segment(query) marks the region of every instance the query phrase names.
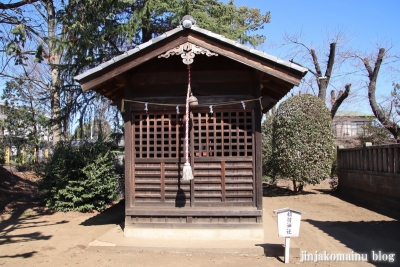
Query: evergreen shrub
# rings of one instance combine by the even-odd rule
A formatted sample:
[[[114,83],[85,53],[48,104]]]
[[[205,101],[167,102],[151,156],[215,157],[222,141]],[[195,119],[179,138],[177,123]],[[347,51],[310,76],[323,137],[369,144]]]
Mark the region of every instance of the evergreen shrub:
[[[277,110],[274,121],[273,140],[273,163],[274,173],[283,177],[289,178],[293,181],[294,191],[302,191],[305,184],[317,184],[322,180],[330,177],[333,160],[335,151],[334,146],[334,138],[331,126],[332,122],[329,111],[322,100],[313,95],[303,94],[302,95],[294,96],[281,103]]]
[[[95,210],[100,211],[115,200],[118,196],[117,185],[119,177],[115,169],[115,159],[114,152],[116,148],[111,142],[98,141],[94,143],[87,142],[77,145],[70,142],[58,142],[52,155],[39,174],[43,177],[39,183],[39,189],[41,192],[43,201],[47,207],[60,211],[74,211],[87,212]]]

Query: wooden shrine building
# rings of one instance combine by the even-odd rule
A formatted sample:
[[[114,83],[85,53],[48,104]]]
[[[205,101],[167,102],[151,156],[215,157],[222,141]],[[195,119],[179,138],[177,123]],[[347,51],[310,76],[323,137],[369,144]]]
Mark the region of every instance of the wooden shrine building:
[[[124,114],[125,128],[125,167],[126,205],[125,236],[164,236],[201,238],[242,239],[262,239],[262,175],[261,124],[262,114],[271,108],[295,86],[299,84],[307,69],[243,45],[197,26],[191,16],[185,16],[180,26],[75,77],[84,90],[94,90],[112,100]],[[193,176],[193,180],[182,180],[182,172],[185,161],[186,102],[189,84],[192,92],[191,103],[197,98],[198,104],[192,103],[189,108],[188,146],[188,156]]]

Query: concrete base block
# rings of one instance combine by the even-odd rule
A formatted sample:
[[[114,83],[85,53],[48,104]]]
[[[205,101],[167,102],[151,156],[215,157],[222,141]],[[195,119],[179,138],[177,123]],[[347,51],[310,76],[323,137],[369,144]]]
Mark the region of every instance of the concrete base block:
[[[177,239],[204,240],[251,240],[264,241],[264,231],[261,225],[253,228],[242,228],[238,227],[226,229],[224,228],[177,228],[163,228],[133,227],[127,226],[124,230],[124,237],[147,238],[154,238]]]

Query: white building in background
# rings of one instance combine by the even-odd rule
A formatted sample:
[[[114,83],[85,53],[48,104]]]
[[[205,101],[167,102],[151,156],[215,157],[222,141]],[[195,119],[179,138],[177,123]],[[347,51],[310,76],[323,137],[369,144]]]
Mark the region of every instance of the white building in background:
[[[5,102],[1,100],[0,101],[0,120],[4,120],[6,117],[5,113],[4,115],[4,110]],[[2,139],[4,135],[4,130],[1,126],[0,133],[0,139]]]
[[[6,116],[4,114],[4,101],[1,101],[0,99],[0,118],[1,120],[6,118]]]
[[[357,138],[360,134],[364,132],[363,126],[370,123],[375,118],[373,114],[364,113],[360,112],[348,111],[338,111],[333,119],[332,127],[335,139],[335,145],[337,146],[341,145],[345,147],[351,147],[359,145]]]

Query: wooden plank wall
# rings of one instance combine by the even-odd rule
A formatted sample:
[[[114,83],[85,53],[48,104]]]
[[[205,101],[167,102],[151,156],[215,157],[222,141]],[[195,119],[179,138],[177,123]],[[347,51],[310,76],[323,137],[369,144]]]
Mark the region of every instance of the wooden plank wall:
[[[254,192],[253,168],[252,163],[252,158],[248,157],[240,157],[236,159],[232,157],[221,161],[215,158],[204,158],[196,160],[194,167],[194,179],[193,183],[194,189],[194,206],[197,207],[234,206],[253,206]]]
[[[361,201],[386,209],[388,208],[400,211],[400,199],[399,195],[400,185],[400,174],[399,165],[400,161],[399,154],[400,144],[391,144],[393,145],[376,146],[346,149],[338,149],[338,192],[350,197],[355,201]]]
[[[376,146],[364,147],[360,148],[338,149],[338,169],[343,169],[365,171],[369,171],[387,173],[400,173],[400,167],[399,169],[400,160],[399,155],[400,144],[391,144],[393,145]]]

